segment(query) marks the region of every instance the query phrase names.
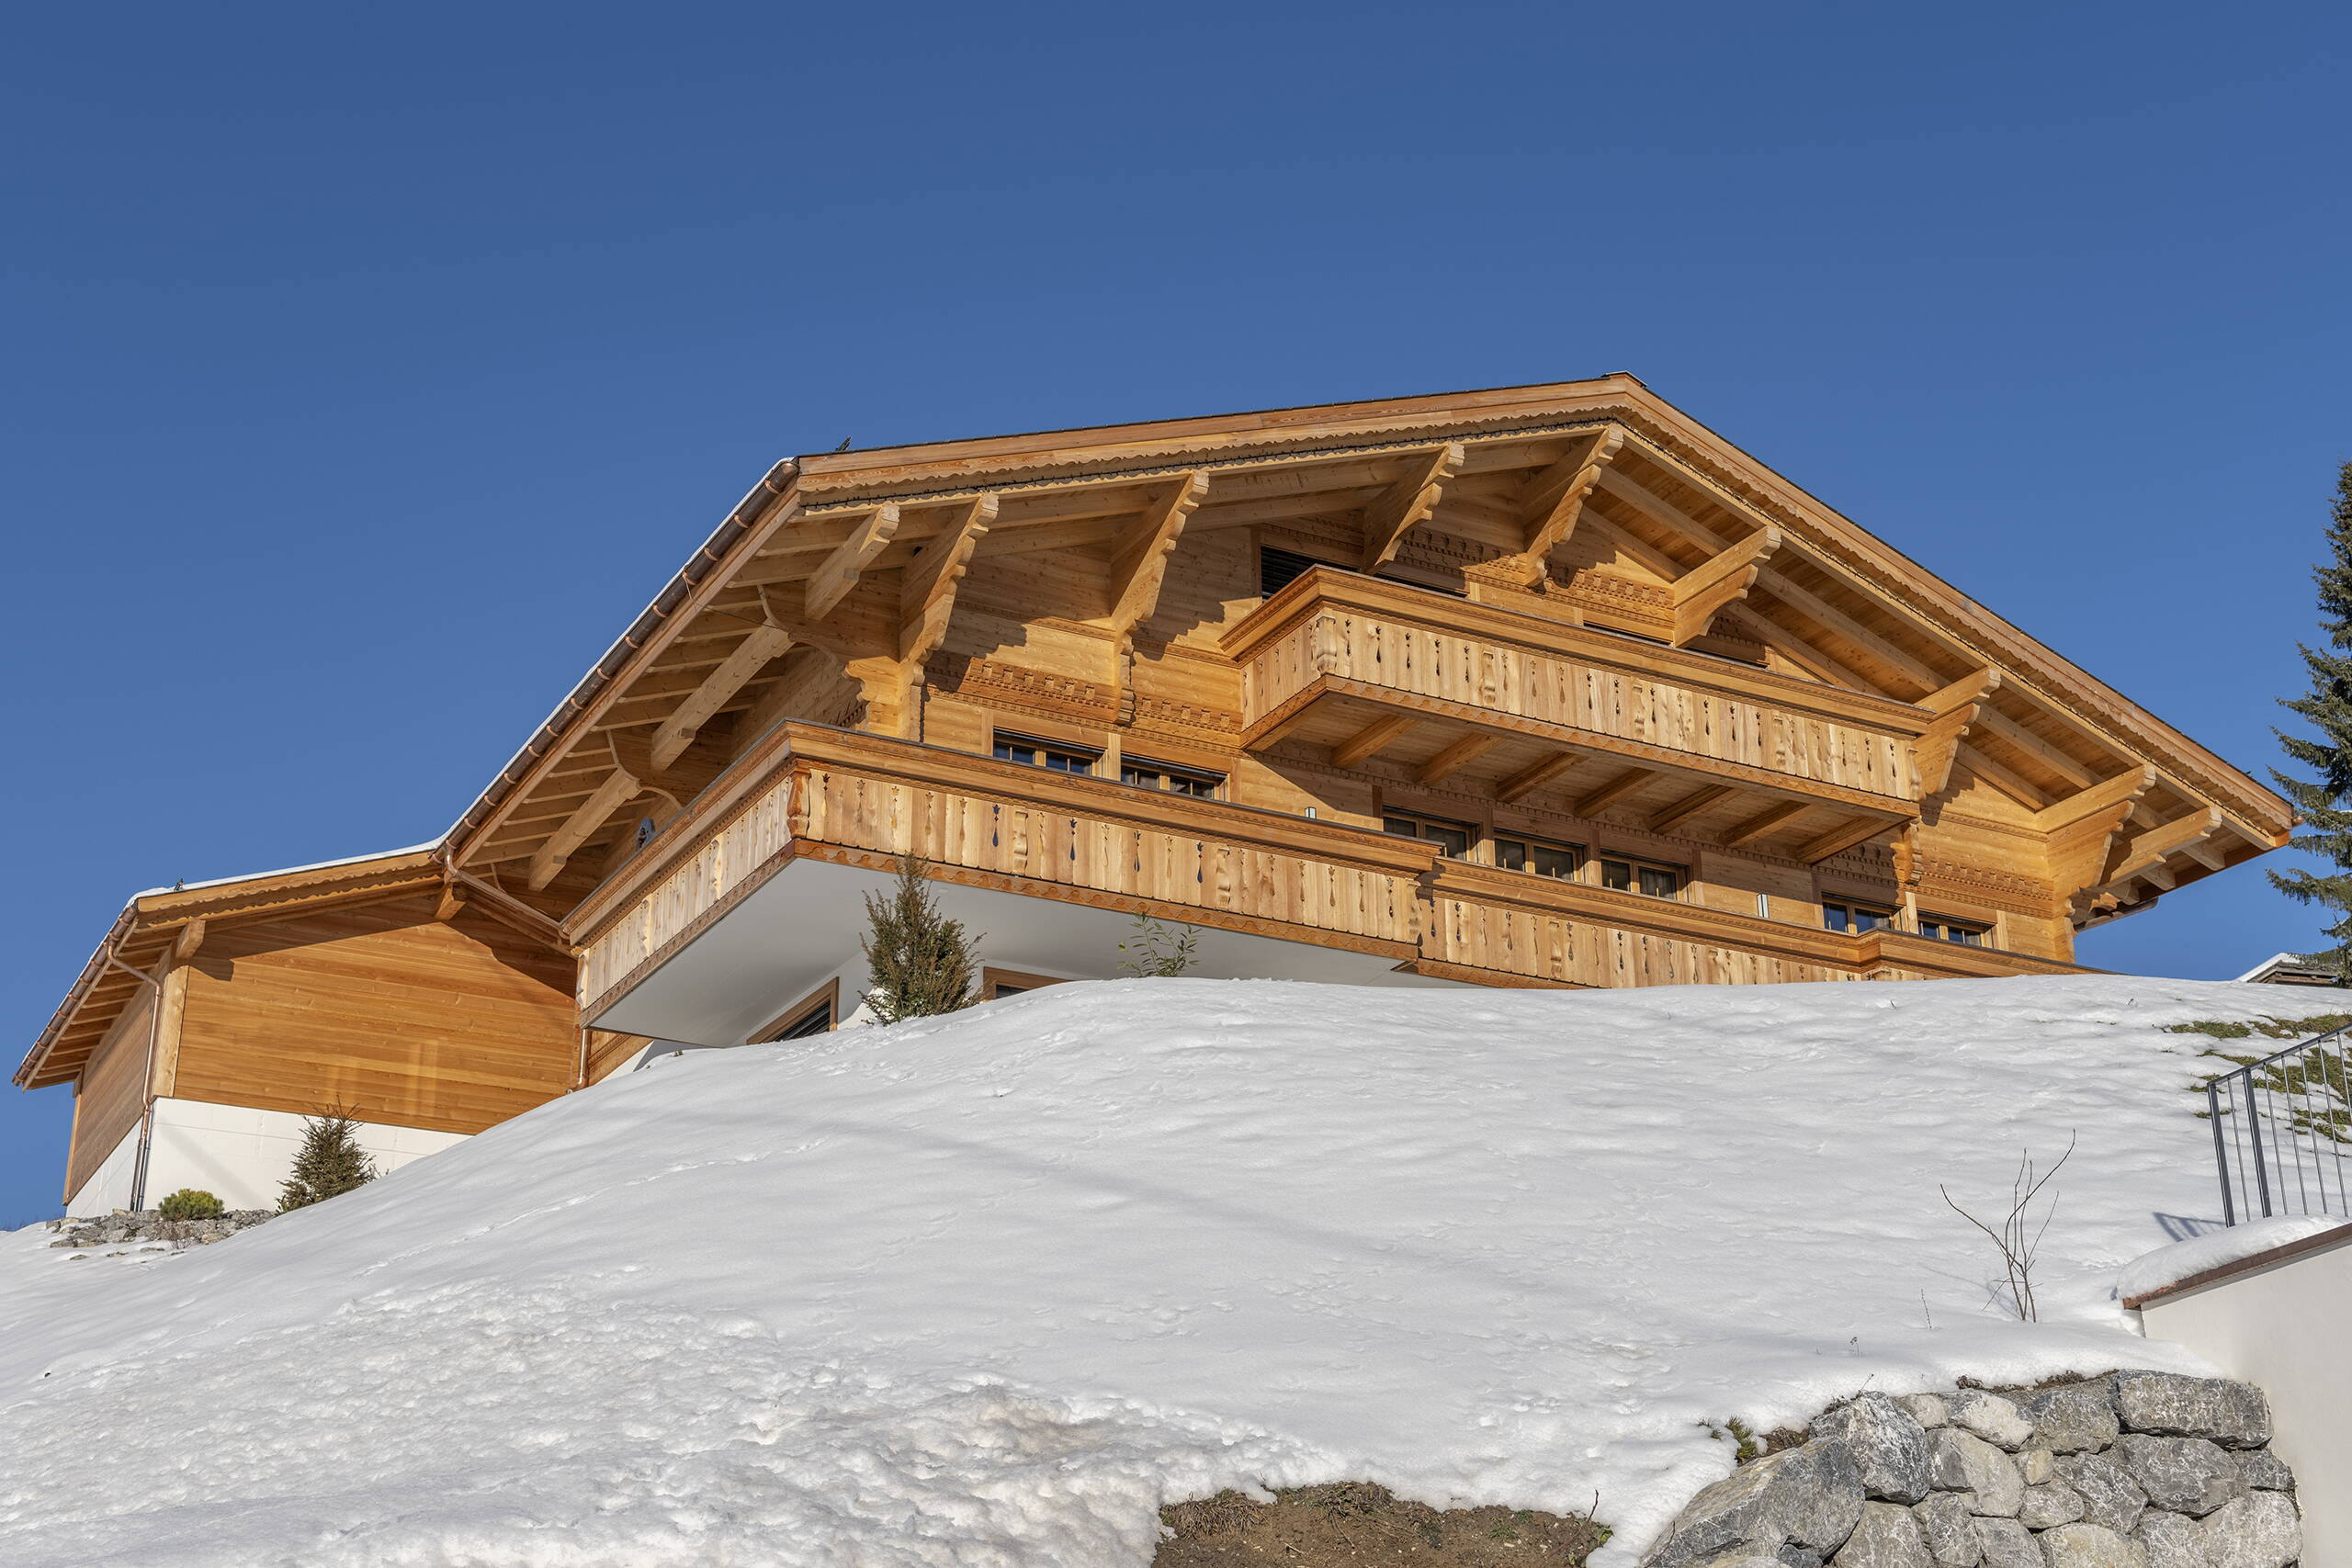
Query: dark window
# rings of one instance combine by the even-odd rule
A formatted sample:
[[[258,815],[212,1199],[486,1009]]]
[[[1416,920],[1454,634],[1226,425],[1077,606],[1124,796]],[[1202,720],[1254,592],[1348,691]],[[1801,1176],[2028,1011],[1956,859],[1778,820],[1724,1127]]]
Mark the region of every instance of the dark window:
[[[1391,834],[1421,840],[1438,845],[1442,854],[1449,858],[1459,858],[1466,854],[1473,837],[1471,829],[1464,825],[1398,813],[1384,815],[1383,829]]]
[[[1600,860],[1601,884],[1603,887],[1664,898],[1678,898],[1681,890],[1683,874],[1679,868],[1626,859],[1610,857]]]
[[[1099,758],[1099,750],[1062,743],[1000,732],[994,738],[993,755],[999,759],[1055,771],[1076,773],[1091,773]]]
[[[1261,596],[1271,597],[1307,570],[1325,563],[1309,557],[1272,547],[1261,547],[1260,550]]]
[[[1965,945],[1981,946],[1986,945],[1990,929],[1986,924],[1923,913],[1919,918],[1919,934],[1934,939]]]
[[[1837,931],[1860,932],[1894,927],[1895,913],[1890,908],[1848,900],[1825,900],[1822,907],[1825,929]]]
[[[1121,782],[1130,785],[1204,798],[1216,796],[1225,782],[1224,775],[1137,758],[1122,756],[1120,769]]]
[[[1574,879],[1583,862],[1583,852],[1577,847],[1549,843],[1538,840],[1497,837],[1494,840],[1496,864],[1505,869],[1531,871],[1536,874],[1561,879]]]
[[[782,1042],[814,1036],[830,1031],[834,1025],[832,997],[828,996],[779,1028],[764,1035],[753,1043]]]

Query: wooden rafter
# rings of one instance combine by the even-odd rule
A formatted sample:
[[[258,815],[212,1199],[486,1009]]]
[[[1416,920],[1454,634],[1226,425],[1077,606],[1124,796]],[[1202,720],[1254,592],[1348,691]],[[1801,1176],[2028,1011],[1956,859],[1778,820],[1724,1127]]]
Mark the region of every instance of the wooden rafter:
[[[1578,799],[1573,807],[1575,816],[1589,818],[1635,793],[1657,775],[1658,770],[1647,768],[1634,768],[1623,773],[1606,784]]]
[[[1901,826],[1900,822],[1878,818],[1864,818],[1841,823],[1809,840],[1798,850],[1796,858],[1807,863],[1816,863],[1854,848],[1883,833],[1893,831]]]
[[[711,669],[700,682],[658,724],[650,747],[650,766],[655,773],[665,770],[690,747],[703,727],[769,663],[789,650],[795,642],[791,635],[772,624],[750,628],[729,655]]]
[[[2087,787],[2098,778],[2087,766],[2029,730],[2011,718],[1988,705],[1979,715],[1984,729],[2044,764],[2078,787]]]
[[[1711,785],[1701,788],[1653,815],[1647,824],[1649,830],[1660,833],[1668,832],[1736,793],[1736,787],[1731,785]]]
[[[1724,550],[1669,584],[1673,598],[1673,645],[1680,648],[1706,632],[1715,615],[1728,604],[1744,598],[1783,540],[1778,528],[1768,525]]]
[[[1341,768],[1351,768],[1393,743],[1419,723],[1417,716],[1407,714],[1391,714],[1375,719],[1333,750],[1333,763]]]
[[[1781,801],[1769,807],[1731,829],[1723,840],[1726,846],[1737,848],[1762,839],[1811,808],[1811,803],[1801,801]]]
[[[616,730],[602,736],[613,758],[612,769],[538,847],[530,860],[526,885],[533,891],[544,889],[559,875],[569,860],[606,821],[619,807],[640,792],[642,781],[621,763],[620,751],[625,745]]]
[[[1482,731],[1472,731],[1445,746],[1417,771],[1418,781],[1424,785],[1435,785],[1502,742],[1504,737]]]
[[[1577,752],[1559,751],[1541,758],[1500,783],[1496,789],[1496,799],[1505,804],[1514,803],[1539,789],[1556,783],[1575,768],[1581,759]]]
[[[1415,457],[1413,468],[1365,508],[1363,525],[1364,543],[1362,570],[1374,572],[1395,558],[1406,533],[1431,516],[1442,494],[1444,485],[1464,462],[1465,449],[1461,442],[1453,442]]]
[[[2183,852],[2221,829],[2223,819],[2219,808],[2208,807],[2142,833],[2126,842],[2102,881],[2101,890],[2119,887],[2136,878],[2152,880],[2170,855]]]
[[[2029,809],[2038,811],[2050,804],[2050,794],[2028,781],[1973,745],[1962,740],[1957,749],[1975,775]]]
[[[842,543],[826,557],[805,583],[803,605],[805,615],[811,621],[822,620],[859,582],[862,573],[894,538],[901,523],[900,506],[889,502],[866,514]]]

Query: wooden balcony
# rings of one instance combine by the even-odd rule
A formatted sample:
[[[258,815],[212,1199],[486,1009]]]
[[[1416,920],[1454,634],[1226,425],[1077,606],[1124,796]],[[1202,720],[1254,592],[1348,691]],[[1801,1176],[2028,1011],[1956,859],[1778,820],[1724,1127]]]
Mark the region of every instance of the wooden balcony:
[[[1917,819],[1924,792],[1923,740],[1935,745],[1938,714],[1923,706],[1834,688],[1758,668],[1345,571],[1319,569],[1301,576],[1227,635],[1223,645],[1242,667],[1244,745],[1259,750],[1292,736],[1327,745],[1342,767],[1383,752],[1412,766],[1424,782],[1475,768],[1506,801],[1540,787],[1562,792],[1579,816],[1611,808],[1688,825],[1706,814],[1731,841],[1815,861]]]
[[[1379,955],[1421,974],[1510,986],[1599,986],[2070,972],[2070,965],[1879,931],[1858,937],[1438,857],[1432,845],[1345,824],[1164,794],[826,727],[787,723],[747,755],[577,909],[566,929],[581,946],[580,1003],[590,1019],[779,872],[801,858],[881,868],[910,850],[948,881]]]

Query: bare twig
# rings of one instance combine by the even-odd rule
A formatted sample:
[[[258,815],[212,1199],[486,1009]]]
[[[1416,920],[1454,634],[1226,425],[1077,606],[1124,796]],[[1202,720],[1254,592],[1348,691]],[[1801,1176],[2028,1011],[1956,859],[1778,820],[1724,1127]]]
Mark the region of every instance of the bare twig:
[[[1997,1229],[1959,1205],[1940,1183],[1939,1189],[1947,1205],[1990,1238],[2003,1259],[2011,1305],[2020,1321],[2039,1321],[2039,1313],[2031,1276],[2041,1243],[2054,1215],[2058,1196],[2053,1193],[2037,1219],[2033,1208],[2044,1190],[2072,1156],[2077,1139],[2072,1134],[2066,1151],[2046,1170],[2038,1170],[2030,1150],[2021,1152],[2019,1167],[2012,1183],[2012,1205]]]

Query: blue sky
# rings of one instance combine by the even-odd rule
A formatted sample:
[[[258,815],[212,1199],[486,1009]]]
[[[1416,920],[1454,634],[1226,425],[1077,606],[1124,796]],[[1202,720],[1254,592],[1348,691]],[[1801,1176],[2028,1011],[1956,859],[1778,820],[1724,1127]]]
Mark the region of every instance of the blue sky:
[[[2335,7],[1961,7],[1713,6],[635,7],[18,7],[0,48],[0,442],[13,603],[1,625],[9,899],[0,989],[9,1059],[28,1043],[130,890],[408,844],[435,836],[772,460],[813,449],[1627,372],[2242,766],[2268,765],[2274,696],[2292,692],[2335,465],[2352,456],[2346,14]],[[2211,978],[2309,939],[2313,922],[2241,868],[2086,941],[2086,963]],[[70,1098],[0,1094],[0,1224],[55,1211]]]

